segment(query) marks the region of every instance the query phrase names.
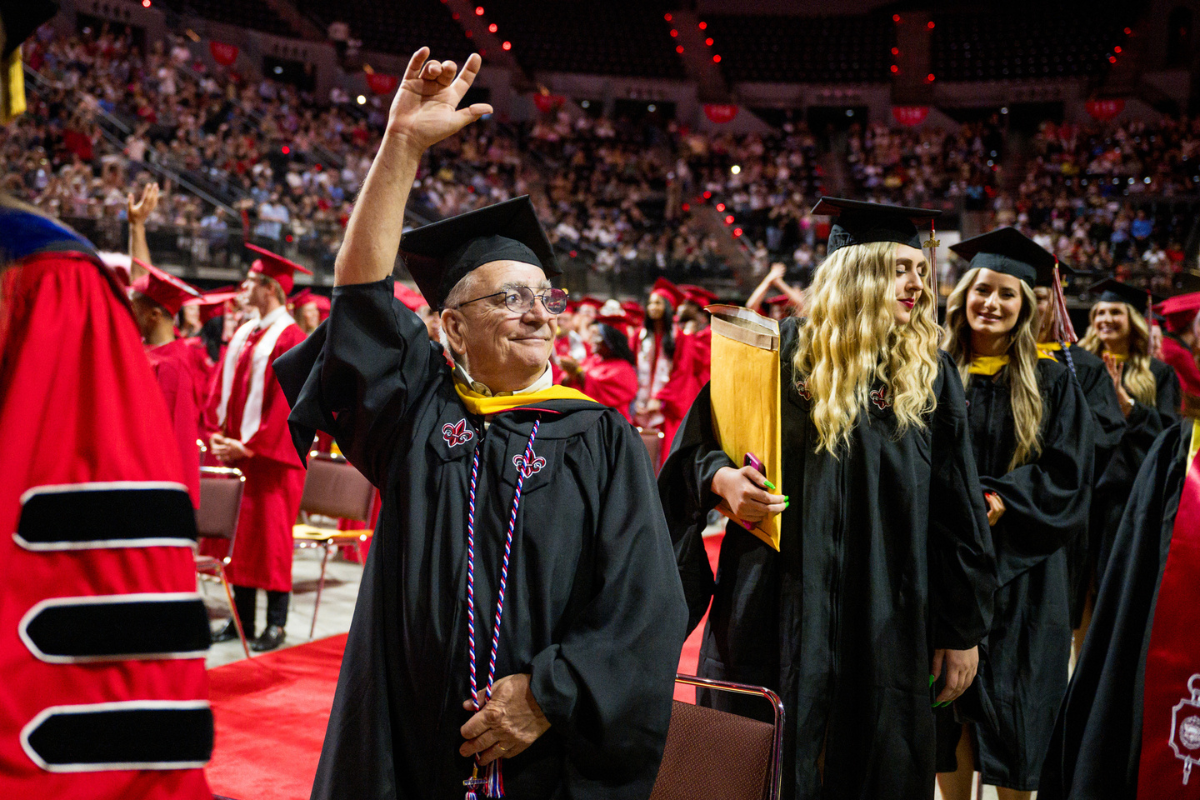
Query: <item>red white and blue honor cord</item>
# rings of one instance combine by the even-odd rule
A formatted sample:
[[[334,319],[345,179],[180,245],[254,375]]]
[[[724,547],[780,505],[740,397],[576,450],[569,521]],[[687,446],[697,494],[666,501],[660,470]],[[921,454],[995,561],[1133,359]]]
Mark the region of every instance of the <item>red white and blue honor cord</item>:
[[[475,511],[480,452],[483,448],[481,443],[477,447],[473,458],[469,494],[467,540],[467,578],[470,694],[473,707],[477,713],[491,698],[494,684],[509,566],[517,516],[526,471],[518,467],[517,483],[510,514],[501,568],[486,687],[484,691],[484,701],[481,705],[477,685],[475,634],[475,599],[474,576],[475,548]],[[501,762],[499,758],[487,765],[483,779],[478,777],[479,754],[475,754],[476,765],[475,776],[463,782],[468,788],[464,800],[479,800],[479,794],[489,798],[500,798],[504,796]],[[525,463],[533,463],[533,446],[541,421],[535,420],[524,454]]]

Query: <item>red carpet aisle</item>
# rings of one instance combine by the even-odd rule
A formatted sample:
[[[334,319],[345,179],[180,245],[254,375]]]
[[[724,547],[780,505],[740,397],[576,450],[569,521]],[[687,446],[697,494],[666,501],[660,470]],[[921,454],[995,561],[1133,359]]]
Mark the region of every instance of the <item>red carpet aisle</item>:
[[[213,793],[238,800],[308,800],[330,711],[347,635],[343,634],[219,667],[209,672],[211,703],[215,719],[215,749],[206,774]]]
[[[343,634],[219,667],[209,671],[211,700],[216,726],[215,750],[206,774],[214,794],[236,800],[306,800],[310,794],[347,637]],[[695,675],[703,622],[683,647],[678,671]],[[722,535],[706,538],[706,548],[715,570]],[[676,699],[694,703],[694,688],[677,687]]]
[[[692,675],[697,675],[698,658],[701,640],[707,617],[707,613],[686,641],[682,649],[678,672],[683,674]],[[710,563],[715,575],[717,566],[720,547],[723,539],[723,532],[705,538],[705,544]],[[695,702],[695,687],[676,685],[675,700],[691,703]]]

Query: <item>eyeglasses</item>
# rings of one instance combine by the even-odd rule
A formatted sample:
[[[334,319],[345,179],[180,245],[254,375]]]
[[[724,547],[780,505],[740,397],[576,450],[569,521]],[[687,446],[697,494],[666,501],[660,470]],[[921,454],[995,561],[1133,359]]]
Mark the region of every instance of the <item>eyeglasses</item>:
[[[459,304],[454,308],[459,309],[472,303],[498,296],[503,296],[505,305],[509,311],[518,314],[525,314],[532,310],[535,298],[540,298],[543,305],[548,312],[555,315],[561,314],[566,309],[567,301],[567,292],[561,289],[553,288],[546,290],[540,294],[535,294],[533,290],[527,287],[517,287],[475,298]]]

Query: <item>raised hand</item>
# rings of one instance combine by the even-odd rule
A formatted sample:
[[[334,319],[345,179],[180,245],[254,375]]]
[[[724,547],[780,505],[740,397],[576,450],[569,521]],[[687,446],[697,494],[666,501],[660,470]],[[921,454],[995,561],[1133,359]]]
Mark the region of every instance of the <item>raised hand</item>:
[[[160,188],[156,182],[151,182],[144,187],[140,200],[135,202],[133,193],[127,194],[127,211],[128,219],[131,225],[144,225],[147,219],[157,206],[159,200]]]
[[[387,134],[402,138],[408,146],[417,151],[422,151],[457,132],[467,125],[492,111],[491,105],[478,103],[463,109],[456,108],[480,71],[481,61],[479,54],[472,54],[456,77],[457,65],[452,61],[427,60],[431,50],[423,46],[412,56],[390,109]]]

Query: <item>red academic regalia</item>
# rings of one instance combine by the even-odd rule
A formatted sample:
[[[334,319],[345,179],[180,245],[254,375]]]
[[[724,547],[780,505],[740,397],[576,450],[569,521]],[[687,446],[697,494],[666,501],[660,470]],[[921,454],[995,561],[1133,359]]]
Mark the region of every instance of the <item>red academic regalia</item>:
[[[1161,360],[1173,368],[1178,376],[1183,394],[1195,398],[1200,398],[1200,369],[1192,352],[1184,343],[1171,334],[1166,334],[1163,338],[1161,349]]]
[[[168,409],[180,456],[185,482],[194,505],[199,508],[199,416],[196,405],[197,392],[194,385],[193,358],[191,350],[184,339],[176,339],[161,345],[146,347],[146,353]]]
[[[690,335],[676,331],[675,342],[676,346],[668,377],[655,395],[662,403],[661,411],[662,421],[660,429],[664,436],[660,465],[665,462],[676,433],[692,404],[709,377],[711,358],[711,330],[707,329]]]
[[[0,797],[69,800],[207,800],[212,796],[201,769],[211,753],[212,733],[204,659],[209,633],[202,601],[197,594],[193,550],[195,522],[176,448],[163,434],[171,424],[130,311],[113,278],[84,243],[50,221],[17,212],[25,224],[65,241],[35,246],[0,278],[0,439],[4,448],[0,503],[0,615]]]
[[[636,370],[633,365],[622,359],[604,359],[598,354],[593,354],[586,359],[581,366],[583,370],[579,387],[582,392],[595,401],[616,410],[632,423],[630,407],[637,394],[638,386]]]
[[[282,307],[261,319],[245,323],[233,337],[220,370],[221,379],[212,399],[221,434],[242,442],[255,455],[232,464],[244,472],[246,480],[233,555],[226,572],[232,584],[274,591],[290,591],[293,547],[292,528],[299,510],[305,474],[290,437],[287,420],[290,409],[271,368],[276,358],[304,340],[306,336]]]

